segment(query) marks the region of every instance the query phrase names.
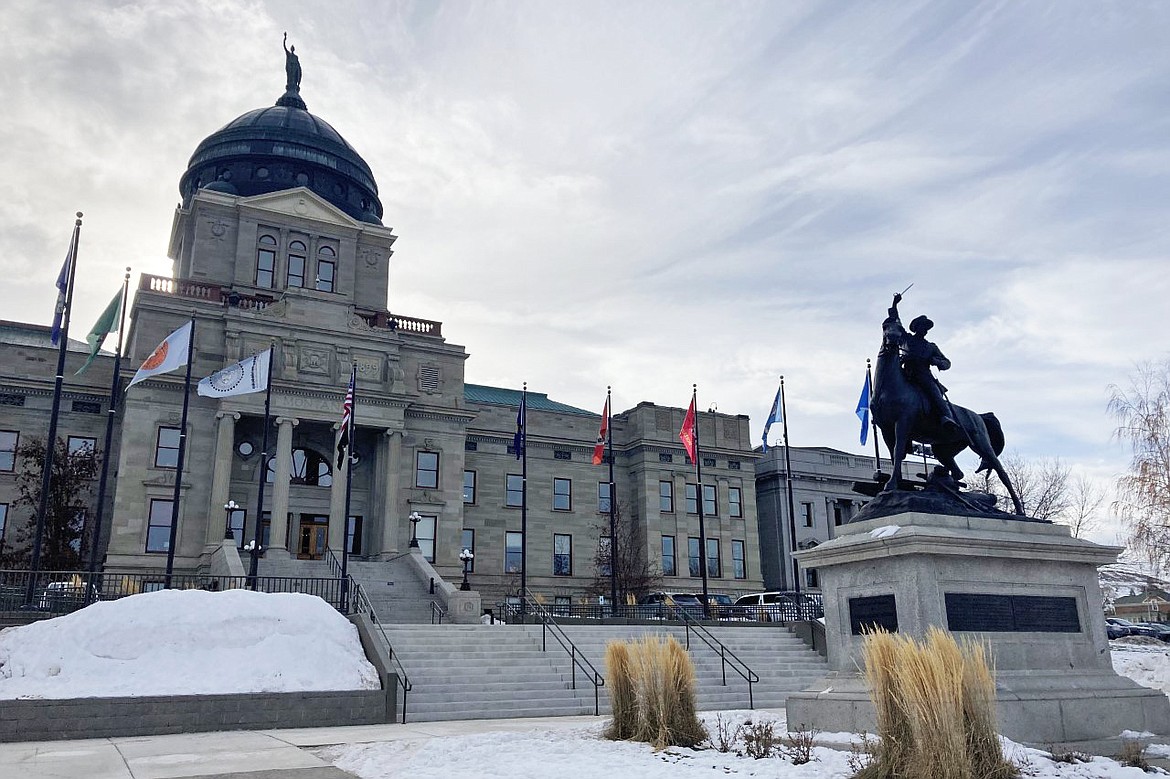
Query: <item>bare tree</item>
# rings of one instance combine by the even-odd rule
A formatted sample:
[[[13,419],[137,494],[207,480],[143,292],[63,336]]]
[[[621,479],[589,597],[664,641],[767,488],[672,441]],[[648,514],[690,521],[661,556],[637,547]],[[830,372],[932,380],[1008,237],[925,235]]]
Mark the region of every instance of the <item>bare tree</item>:
[[[629,519],[620,501],[615,508],[616,550],[610,539],[609,519],[607,515],[594,526],[600,540],[594,557],[595,575],[588,589],[591,595],[609,595],[611,590],[611,559],[616,565],[618,600],[621,604],[630,596],[638,597],[660,586],[661,576],[656,566],[652,565],[648,559],[645,540],[633,520]]]
[[[1029,461],[1014,451],[1001,456],[1001,461],[1019,496],[1027,516],[1038,519],[1058,521],[1069,510],[1071,499],[1069,487],[1070,469],[1058,458],[1043,458]],[[1000,504],[1010,505],[1010,498],[998,479],[988,470],[978,476],[977,487],[998,497]]]
[[[83,557],[93,539],[83,539],[90,510],[90,494],[93,481],[100,469],[102,455],[89,447],[70,453],[66,441],[57,438],[52,476],[42,537],[40,568],[44,570],[72,570],[80,568]],[[16,481],[18,496],[12,505],[30,510],[29,518],[11,534],[0,561],[6,567],[29,565],[37,527],[36,513],[39,508],[44,464],[46,455],[44,439],[31,439],[20,445],[16,453],[21,465]]]
[[[1106,493],[1088,477],[1082,473],[1075,477],[1071,485],[1069,507],[1066,511],[1062,521],[1069,526],[1074,537],[1081,538],[1098,527],[1100,523],[1098,513]]]
[[[1128,544],[1156,568],[1162,570],[1170,565],[1170,359],[1157,363],[1145,363],[1138,366],[1127,388],[1111,385],[1108,408],[1117,420],[1116,437],[1130,447],[1131,456],[1128,472],[1119,478],[1117,483],[1118,499],[1115,506],[1123,516],[1129,532]]]

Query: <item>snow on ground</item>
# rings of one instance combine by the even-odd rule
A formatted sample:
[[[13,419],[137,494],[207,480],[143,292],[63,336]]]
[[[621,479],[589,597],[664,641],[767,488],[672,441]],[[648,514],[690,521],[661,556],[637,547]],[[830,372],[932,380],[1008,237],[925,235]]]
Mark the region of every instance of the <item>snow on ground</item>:
[[[1129,637],[1110,642],[1111,656],[1114,669],[1118,674],[1129,677],[1141,685],[1159,690],[1170,695],[1170,645],[1151,638],[1139,638]]]
[[[355,626],[318,597],[301,594],[272,594],[238,590],[218,592],[167,590],[97,603],[70,615],[0,631],[0,699],[89,697],[377,689],[380,685],[376,671],[364,656]]]

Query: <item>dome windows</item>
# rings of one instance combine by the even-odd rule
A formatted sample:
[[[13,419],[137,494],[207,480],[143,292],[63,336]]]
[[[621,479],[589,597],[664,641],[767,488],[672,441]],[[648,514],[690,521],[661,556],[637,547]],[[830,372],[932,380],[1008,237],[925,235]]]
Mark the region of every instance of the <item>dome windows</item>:
[[[270,227],[261,227],[257,243],[255,282],[256,286],[270,289],[276,286],[276,280],[283,275],[286,289],[313,289],[317,291],[333,293],[337,291],[336,283],[338,254],[337,240],[331,238],[299,234],[277,236],[283,231]],[[286,249],[281,253],[280,247],[283,242]]]
[[[291,288],[304,286],[307,248],[303,241],[295,240],[289,243],[287,286]]]
[[[262,234],[258,240],[257,259],[255,282],[258,287],[272,288],[274,284],[276,257],[278,243],[272,235]]]

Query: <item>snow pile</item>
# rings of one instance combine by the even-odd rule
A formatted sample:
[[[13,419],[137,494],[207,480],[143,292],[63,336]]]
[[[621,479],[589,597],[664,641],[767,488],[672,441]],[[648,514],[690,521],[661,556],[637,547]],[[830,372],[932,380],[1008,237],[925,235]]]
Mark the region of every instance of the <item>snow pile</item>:
[[[887,525],[871,530],[870,535],[875,539],[879,539],[889,537],[897,533],[901,529],[900,526],[894,525]]]
[[[1160,643],[1155,645],[1128,643],[1123,640],[1110,641],[1111,658],[1114,670],[1119,674],[1130,678],[1142,685],[1170,695],[1170,651],[1167,644]]]
[[[218,592],[166,590],[96,604],[69,615],[0,632],[0,699],[98,697],[377,689],[380,685],[376,670],[366,661],[355,626],[321,599],[303,594],[272,594],[238,590]]]

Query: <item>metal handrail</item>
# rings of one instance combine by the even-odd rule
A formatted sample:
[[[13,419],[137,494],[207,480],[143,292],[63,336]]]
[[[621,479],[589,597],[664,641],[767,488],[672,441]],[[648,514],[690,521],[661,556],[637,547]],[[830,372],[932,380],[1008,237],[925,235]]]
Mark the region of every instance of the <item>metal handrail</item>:
[[[323,558],[328,565],[332,573],[339,578],[342,576],[341,564],[336,555],[330,547],[326,545],[324,552]]]
[[[692,631],[711,649],[719,654],[721,659],[722,686],[727,686],[726,670],[729,664],[748,683],[749,699],[749,708],[754,710],[753,684],[760,682],[760,677],[717,638],[684,609],[679,609],[678,612],[684,624],[686,633],[685,637],[687,650],[690,651],[690,635]]]
[[[431,624],[442,624],[443,620],[446,615],[446,611],[434,600],[430,600],[431,614]]]
[[[605,685],[605,679],[569,638],[548,610],[533,597],[530,591],[524,590],[524,601],[532,606],[534,614],[542,621],[542,651],[547,651],[547,634],[551,631],[554,637],[571,657],[572,689],[576,690],[576,671],[579,667],[594,686],[595,702],[595,716],[599,715],[599,689]]]
[[[397,679],[403,690],[402,701],[402,723],[406,723],[407,707],[407,695],[413,688],[405,669],[394,650],[388,637],[369,599],[360,583],[352,582],[351,578],[351,586],[354,609],[357,613],[368,613],[371,621],[377,628],[389,653],[391,662],[395,665]]]

